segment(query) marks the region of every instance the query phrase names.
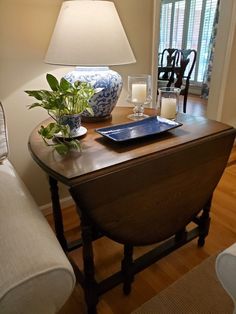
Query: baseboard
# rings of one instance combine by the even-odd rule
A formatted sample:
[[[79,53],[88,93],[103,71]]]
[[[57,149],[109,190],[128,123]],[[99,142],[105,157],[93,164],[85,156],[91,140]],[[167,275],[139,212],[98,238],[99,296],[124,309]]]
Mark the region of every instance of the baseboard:
[[[67,196],[69,197],[66,197],[62,199],[60,199],[61,209],[62,207],[62,209],[73,205],[74,203],[74,202],[71,196]],[[50,215],[48,214],[52,214],[52,203],[50,203],[52,202],[48,203],[39,207],[40,209],[44,215],[45,216]]]
[[[198,95],[196,96],[201,96],[201,92],[202,88],[203,87],[199,86],[190,85],[189,90],[189,94]]]

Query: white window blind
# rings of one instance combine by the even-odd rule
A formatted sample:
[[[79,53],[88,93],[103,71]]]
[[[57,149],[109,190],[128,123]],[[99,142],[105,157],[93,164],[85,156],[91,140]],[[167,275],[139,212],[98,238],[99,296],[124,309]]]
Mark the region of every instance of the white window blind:
[[[174,3],[173,4],[174,8],[173,13],[174,11],[173,18],[173,33],[172,40],[171,45],[172,43],[173,47],[181,49],[182,45],[183,36],[184,24],[184,20],[185,4],[185,0],[181,0],[183,1],[178,1]]]
[[[172,3],[166,3],[168,4],[163,4],[161,8],[161,16],[160,23],[162,27],[162,29],[160,32],[160,39],[159,50],[162,51],[166,48],[166,45],[169,45],[171,41],[170,40],[171,25],[172,15]]]
[[[197,52],[197,60],[194,71],[192,74],[192,83],[198,84],[202,82],[205,70],[208,60],[208,55],[214,20],[217,3],[217,0],[162,0],[161,8],[160,31],[160,35],[159,52],[162,52],[166,48],[191,49],[195,49]]]

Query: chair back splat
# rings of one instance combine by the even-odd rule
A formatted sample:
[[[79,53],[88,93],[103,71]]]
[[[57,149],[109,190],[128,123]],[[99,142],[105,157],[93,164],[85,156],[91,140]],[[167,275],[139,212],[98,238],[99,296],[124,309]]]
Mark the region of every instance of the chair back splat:
[[[158,74],[158,80],[162,80],[166,81],[173,82],[173,79],[174,69],[177,65],[179,61],[179,50],[174,48],[165,48],[159,56],[159,60],[160,68],[161,66],[164,70],[165,68],[167,69],[162,72],[161,70]]]

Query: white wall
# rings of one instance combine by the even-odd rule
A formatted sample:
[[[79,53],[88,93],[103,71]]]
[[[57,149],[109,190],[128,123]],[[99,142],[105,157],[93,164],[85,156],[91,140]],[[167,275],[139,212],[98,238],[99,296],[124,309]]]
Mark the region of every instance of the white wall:
[[[222,109],[221,121],[222,121],[231,125],[235,127],[236,129],[236,81],[235,77],[236,71],[236,57],[235,59],[236,53],[236,33],[235,31],[233,42],[232,49],[229,62],[229,69],[227,78],[225,91],[224,98],[223,111]]]
[[[236,94],[235,77],[236,61],[235,57],[236,53],[236,33],[235,29],[236,21],[236,4],[235,0],[225,0],[221,1],[219,21],[213,66],[209,97],[207,109],[207,114],[209,118],[218,120],[236,127]]]
[[[152,52],[152,36],[153,14],[153,0],[114,0],[114,2],[125,30],[137,62],[134,64],[123,66],[117,66],[112,68],[121,74],[124,81],[123,88],[118,104],[122,106],[127,105],[125,99],[127,95],[127,79],[128,75],[133,74],[151,74]]]
[[[47,47],[62,1],[63,0],[0,0],[0,38],[1,42],[0,53],[0,97],[6,112],[9,133],[10,151],[10,158],[22,178],[30,190],[39,205],[43,205],[49,202],[50,198],[46,176],[40,168],[35,164],[30,155],[27,148],[27,143],[30,132],[36,125],[46,118],[46,114],[39,109],[28,110],[27,105],[31,103],[33,99],[29,98],[23,91],[27,89],[34,89],[47,88],[45,80],[45,74],[49,72],[61,77],[72,68],[66,67],[57,67],[44,64],[43,60]],[[115,70],[119,71],[125,80],[123,93],[119,104],[124,106],[126,94],[126,79],[128,74],[139,73],[150,73],[151,69],[152,20],[153,0],[114,0],[137,60],[136,64],[118,67],[114,67]],[[62,196],[67,195],[66,190],[62,189]]]

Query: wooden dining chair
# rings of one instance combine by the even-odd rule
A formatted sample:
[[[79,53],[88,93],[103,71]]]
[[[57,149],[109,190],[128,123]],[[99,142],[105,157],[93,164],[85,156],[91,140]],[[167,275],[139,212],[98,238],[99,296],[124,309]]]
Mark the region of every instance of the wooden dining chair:
[[[197,54],[196,50],[192,49],[186,49],[180,50],[172,48],[167,48],[169,49],[164,49],[160,59],[160,65],[158,68],[158,81],[166,81],[166,87],[175,87],[181,89],[180,95],[183,95],[183,112],[186,113],[188,95],[191,76],[193,72],[196,61]]]
[[[179,55],[180,55],[176,69],[175,74],[176,76],[173,84],[173,80],[169,83],[169,87],[172,84],[176,87],[181,89],[180,95],[184,95],[183,104],[183,112],[186,113],[188,95],[191,76],[193,72],[194,68],[196,62],[197,54],[196,50],[192,49],[182,49],[184,50],[179,50]]]

